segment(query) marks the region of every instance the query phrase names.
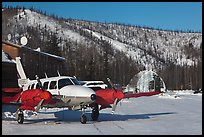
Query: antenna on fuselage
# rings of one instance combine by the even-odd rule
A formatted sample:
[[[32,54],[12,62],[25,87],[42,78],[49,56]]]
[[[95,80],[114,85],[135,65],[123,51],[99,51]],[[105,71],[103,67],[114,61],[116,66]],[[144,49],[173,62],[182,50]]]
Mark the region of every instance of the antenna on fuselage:
[[[45,77],[48,78],[47,74],[45,72]]]
[[[43,85],[42,87],[42,83],[39,78],[38,75],[35,75],[37,82],[37,83],[42,91],[43,89],[44,91]]]
[[[60,75],[60,74],[58,70],[57,71],[59,77]]]

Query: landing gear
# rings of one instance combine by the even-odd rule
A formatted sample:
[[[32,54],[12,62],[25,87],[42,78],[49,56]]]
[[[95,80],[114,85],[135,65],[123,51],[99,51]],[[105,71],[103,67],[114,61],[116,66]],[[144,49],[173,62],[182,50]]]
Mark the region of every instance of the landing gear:
[[[99,116],[99,113],[98,104],[94,104],[94,107],[91,114],[91,117],[93,121],[97,121]]]
[[[80,121],[82,124],[86,124],[87,118],[83,113],[80,117]]]
[[[85,110],[84,106],[81,107],[82,111],[82,115],[80,117],[80,121],[82,124],[86,124],[87,120],[87,117],[85,115]]]
[[[19,124],[23,124],[24,120],[24,116],[23,111],[19,109],[17,112],[17,121]]]

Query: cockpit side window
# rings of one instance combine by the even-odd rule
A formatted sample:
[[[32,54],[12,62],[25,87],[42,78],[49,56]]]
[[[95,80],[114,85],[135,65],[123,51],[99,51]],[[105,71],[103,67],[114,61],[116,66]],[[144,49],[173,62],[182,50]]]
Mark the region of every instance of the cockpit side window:
[[[69,78],[64,78],[66,79],[61,79],[58,81],[58,85],[59,89],[60,89],[65,86],[69,85],[73,85],[73,84]]]

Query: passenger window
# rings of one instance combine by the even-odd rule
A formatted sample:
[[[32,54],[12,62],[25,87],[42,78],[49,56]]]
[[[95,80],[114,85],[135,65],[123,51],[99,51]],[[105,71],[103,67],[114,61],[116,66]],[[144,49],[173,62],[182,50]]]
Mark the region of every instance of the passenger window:
[[[48,83],[50,82],[44,82],[43,84],[43,88],[46,89],[48,89]]]
[[[32,84],[31,89],[34,89],[34,85],[36,84]]]
[[[30,86],[29,84],[28,89],[31,89],[31,85]]]
[[[35,87],[37,87],[34,89],[39,89],[40,87],[38,83],[37,82]]]
[[[56,81],[51,81],[49,89],[56,89]]]

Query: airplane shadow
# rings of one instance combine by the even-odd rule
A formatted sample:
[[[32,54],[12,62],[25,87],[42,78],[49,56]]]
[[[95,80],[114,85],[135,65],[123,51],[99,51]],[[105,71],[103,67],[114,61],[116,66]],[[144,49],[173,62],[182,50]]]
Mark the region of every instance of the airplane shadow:
[[[60,124],[61,122],[65,123],[76,122],[80,122],[81,111],[75,110],[77,111],[69,110],[59,110],[61,111],[51,112],[39,112],[42,114],[49,114],[53,113],[54,115],[54,117],[52,118],[45,118],[47,117],[41,118],[29,119],[25,119],[24,124],[42,123],[43,122]],[[163,115],[176,114],[176,112],[160,112],[156,113],[138,114],[117,114],[105,113],[101,113],[100,112],[99,117],[97,122],[110,121],[124,121],[136,119],[150,119],[153,117]],[[85,115],[87,116],[87,124],[91,124],[95,121],[92,121],[91,116],[91,111],[86,111]],[[8,121],[12,119],[7,119]]]
[[[107,121],[125,121],[133,119],[150,119],[152,117],[162,115],[177,114],[174,112],[158,112],[160,113],[155,113],[139,114],[118,114],[104,113],[100,113],[99,115],[98,122]],[[70,121],[74,122],[79,121],[79,120],[81,113],[80,111],[63,110],[61,111],[59,111],[54,113],[55,117],[59,119],[59,120],[66,121]],[[87,121],[92,121],[91,116],[91,112],[87,112],[86,114],[87,118]]]
[[[125,121],[133,119],[150,119],[154,116],[164,115],[175,114],[177,113],[174,112],[165,112],[161,113],[155,113],[139,114],[128,115],[126,114],[127,115],[113,114],[115,115],[111,114],[101,113],[99,116],[99,121]]]

